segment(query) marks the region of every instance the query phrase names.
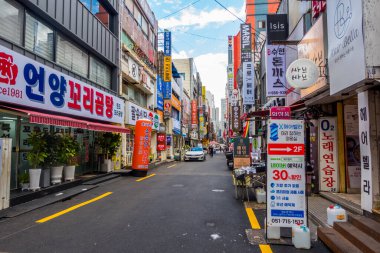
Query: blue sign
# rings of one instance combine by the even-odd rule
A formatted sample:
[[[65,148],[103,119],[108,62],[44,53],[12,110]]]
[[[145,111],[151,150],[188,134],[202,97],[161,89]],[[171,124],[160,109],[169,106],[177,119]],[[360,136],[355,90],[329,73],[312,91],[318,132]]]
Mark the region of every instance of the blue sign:
[[[164,109],[163,92],[163,83],[162,79],[158,74],[157,76],[157,109],[163,111]]]
[[[164,55],[167,56],[171,56],[171,32],[164,32]]]
[[[168,99],[170,100],[172,95],[172,91],[171,82],[163,82],[163,97],[164,99]]]

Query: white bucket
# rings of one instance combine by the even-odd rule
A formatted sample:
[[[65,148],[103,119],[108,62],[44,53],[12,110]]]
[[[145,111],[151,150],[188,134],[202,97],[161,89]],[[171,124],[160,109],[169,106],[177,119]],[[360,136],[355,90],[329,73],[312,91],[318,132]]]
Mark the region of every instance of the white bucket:
[[[333,223],[336,222],[346,222],[347,220],[347,216],[346,212],[341,206],[337,205],[330,205],[327,209],[327,221],[328,225],[333,226]]]
[[[280,231],[280,227],[268,226],[267,225],[266,219],[265,217],[264,224],[265,222],[265,227],[266,231],[267,239],[280,239],[281,237]]]
[[[264,189],[262,188],[256,188],[255,190],[255,194],[257,201],[257,203],[266,203],[266,193]]]
[[[305,226],[296,226],[292,227],[292,242],[296,249],[310,249],[311,247],[310,230]]]

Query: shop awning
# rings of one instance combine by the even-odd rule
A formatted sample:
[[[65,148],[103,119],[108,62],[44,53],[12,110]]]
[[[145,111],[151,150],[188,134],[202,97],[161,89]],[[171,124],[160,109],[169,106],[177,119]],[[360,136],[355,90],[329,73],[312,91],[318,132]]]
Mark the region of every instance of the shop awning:
[[[245,119],[247,120],[251,120],[251,118],[260,118],[269,117],[270,111],[270,109],[265,109],[267,110],[260,110],[252,112],[249,113],[249,118]],[[305,105],[303,102],[298,104],[292,105],[290,107],[292,112],[293,111],[298,110],[306,106]]]
[[[93,122],[89,122],[88,125],[88,129],[90,130],[97,131],[110,132],[127,133],[129,134],[130,133],[130,129],[118,126],[105,124],[97,123]]]
[[[32,123],[50,125],[76,128],[87,129],[95,131],[115,132],[122,133],[129,133],[130,130],[120,126],[116,126],[108,124],[96,123],[83,120],[79,120],[74,118],[63,116],[38,112],[30,110],[23,109],[6,106],[1,105],[0,107],[7,110],[11,110],[23,113],[24,114],[29,117],[29,122]]]

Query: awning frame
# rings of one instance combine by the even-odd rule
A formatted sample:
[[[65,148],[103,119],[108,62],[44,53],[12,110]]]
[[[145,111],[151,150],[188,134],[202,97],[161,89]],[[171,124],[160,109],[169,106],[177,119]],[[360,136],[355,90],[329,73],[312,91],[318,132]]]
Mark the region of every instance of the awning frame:
[[[110,132],[125,133],[130,133],[130,129],[119,126],[108,124],[100,123],[77,119],[65,116],[56,115],[45,113],[38,112],[36,111],[18,108],[10,107],[11,106],[0,105],[0,107],[6,111],[10,111],[15,112],[20,116],[25,116],[29,117],[29,122],[31,123],[47,125],[52,125],[56,126],[78,128],[96,131]]]

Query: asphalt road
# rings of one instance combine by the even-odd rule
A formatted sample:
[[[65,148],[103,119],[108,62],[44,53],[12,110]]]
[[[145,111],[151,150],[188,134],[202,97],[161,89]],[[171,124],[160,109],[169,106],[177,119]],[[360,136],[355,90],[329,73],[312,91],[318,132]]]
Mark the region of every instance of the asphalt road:
[[[154,175],[138,183],[134,177],[123,177],[103,183],[97,188],[67,201],[54,204],[8,220],[0,220],[0,252],[162,252],[166,253],[191,252],[262,252],[258,246],[249,244],[245,230],[251,228],[249,220],[242,202],[235,199],[231,175],[227,168],[223,154],[218,154],[212,158],[208,157],[207,162],[182,162],[167,164],[151,171]],[[76,209],[41,223],[35,222],[74,206]],[[285,246],[272,246],[273,252],[298,252],[293,247]],[[327,252],[322,244],[318,244],[313,252]],[[263,223],[264,210],[255,212],[259,221]],[[88,200],[101,196],[108,192],[113,192],[102,198],[86,204]]]

